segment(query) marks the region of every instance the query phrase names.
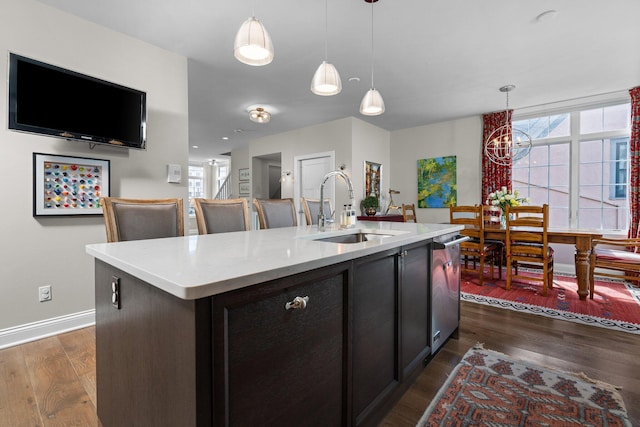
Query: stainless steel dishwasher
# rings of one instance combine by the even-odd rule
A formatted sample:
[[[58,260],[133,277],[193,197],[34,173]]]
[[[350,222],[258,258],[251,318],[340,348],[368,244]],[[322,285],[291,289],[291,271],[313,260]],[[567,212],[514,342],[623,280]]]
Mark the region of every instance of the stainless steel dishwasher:
[[[432,318],[431,355],[435,353],[458,328],[460,317],[460,243],[470,239],[466,236],[462,236],[456,233],[452,233],[435,238],[432,244],[431,259],[431,310]]]

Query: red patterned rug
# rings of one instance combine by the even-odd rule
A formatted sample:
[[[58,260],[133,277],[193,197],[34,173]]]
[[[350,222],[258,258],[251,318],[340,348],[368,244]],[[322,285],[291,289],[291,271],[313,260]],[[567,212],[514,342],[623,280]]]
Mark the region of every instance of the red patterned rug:
[[[506,291],[504,280],[488,280],[488,272],[483,282],[483,286],[477,286],[478,278],[463,274],[461,284],[461,299],[467,301],[541,315],[638,334],[640,334],[640,288],[628,283],[617,281],[596,280],[594,299],[580,300],[577,294],[577,286],[575,277],[554,274],[554,287],[549,289],[546,297],[542,296],[540,283],[513,281],[510,291]]]
[[[453,426],[560,426],[564,427],[603,426],[631,426],[622,398],[613,386],[586,378],[537,366],[527,362],[518,361],[500,353],[483,349],[478,346],[468,351],[436,395],[418,423],[418,427]]]

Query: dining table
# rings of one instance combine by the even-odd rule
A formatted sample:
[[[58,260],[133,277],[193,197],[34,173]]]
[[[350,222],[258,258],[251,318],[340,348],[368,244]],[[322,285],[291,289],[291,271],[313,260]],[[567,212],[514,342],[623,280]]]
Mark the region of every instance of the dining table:
[[[548,228],[547,233],[549,243],[571,244],[575,246],[575,267],[576,279],[578,287],[577,292],[579,296],[580,300],[586,300],[589,293],[589,284],[590,256],[592,249],[592,239],[603,237],[601,231],[594,229],[564,228]],[[485,225],[484,230],[485,239],[500,240],[505,241],[506,235],[506,229],[501,227],[499,223],[494,225]]]

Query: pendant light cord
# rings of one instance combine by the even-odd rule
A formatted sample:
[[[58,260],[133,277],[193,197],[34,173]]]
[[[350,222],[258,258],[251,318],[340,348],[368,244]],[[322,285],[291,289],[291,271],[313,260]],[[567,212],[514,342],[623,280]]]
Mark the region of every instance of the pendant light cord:
[[[505,125],[508,129],[510,123],[509,122],[509,91],[506,91],[506,102],[505,121]]]
[[[371,84],[373,90],[375,88],[374,83],[374,22],[373,9],[374,1],[371,1],[371,79],[372,83]]]
[[[325,61],[328,62],[328,4],[328,0],[325,0]]]

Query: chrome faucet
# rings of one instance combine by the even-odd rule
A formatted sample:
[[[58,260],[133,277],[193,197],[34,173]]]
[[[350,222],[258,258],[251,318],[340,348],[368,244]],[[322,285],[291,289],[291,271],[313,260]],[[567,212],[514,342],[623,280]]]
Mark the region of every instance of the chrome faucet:
[[[352,206],[354,202],[353,186],[351,181],[348,175],[342,170],[338,168],[338,170],[331,171],[324,176],[320,188],[320,208],[318,218],[318,227],[319,231],[325,231],[325,226],[327,221],[326,217],[324,213],[324,186],[327,180],[332,176],[339,176],[343,178],[346,182],[348,187],[349,192],[349,196]]]

